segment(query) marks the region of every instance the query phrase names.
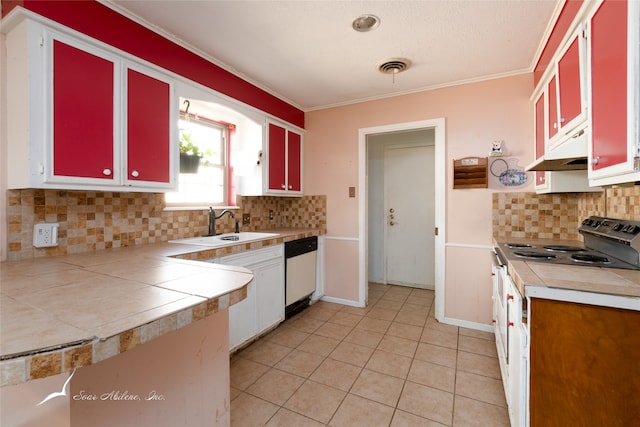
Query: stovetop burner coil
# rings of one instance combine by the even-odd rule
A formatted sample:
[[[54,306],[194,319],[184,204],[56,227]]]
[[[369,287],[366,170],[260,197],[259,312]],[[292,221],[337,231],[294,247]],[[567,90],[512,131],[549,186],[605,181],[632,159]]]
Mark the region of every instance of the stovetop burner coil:
[[[518,248],[527,249],[534,248],[534,246],[530,244],[518,243],[511,243],[509,242],[505,244],[508,248],[515,249],[520,249]]]
[[[608,264],[612,262],[609,258],[602,256],[595,255],[591,254],[573,254],[571,257],[574,261],[592,264]]]
[[[585,251],[585,249],[580,247],[575,246],[559,245],[548,245],[543,248],[549,251],[566,252],[580,252]]]
[[[522,258],[537,259],[541,259],[552,260],[557,258],[558,257],[547,252],[527,251],[514,251],[513,253],[517,256]]]

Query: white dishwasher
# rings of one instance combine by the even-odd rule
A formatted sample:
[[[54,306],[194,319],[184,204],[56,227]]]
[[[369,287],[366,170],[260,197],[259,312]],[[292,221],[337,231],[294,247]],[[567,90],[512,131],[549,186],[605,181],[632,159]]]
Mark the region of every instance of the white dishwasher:
[[[286,271],[285,278],[285,318],[289,318],[304,309],[309,305],[311,295],[316,289],[316,258],[318,242],[316,236],[300,239],[285,243],[285,267]]]

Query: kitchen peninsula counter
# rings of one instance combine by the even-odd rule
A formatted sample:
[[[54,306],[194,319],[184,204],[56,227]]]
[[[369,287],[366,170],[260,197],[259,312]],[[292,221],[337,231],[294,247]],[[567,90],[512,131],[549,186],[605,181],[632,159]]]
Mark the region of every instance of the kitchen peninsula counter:
[[[105,360],[228,308],[246,297],[246,287],[254,275],[247,269],[195,261],[221,255],[249,250],[319,234],[318,230],[268,230],[279,235],[272,238],[214,248],[197,245],[162,243],[19,261],[8,261],[0,264],[0,319],[1,329],[0,362],[2,387],[67,372]]]
[[[508,272],[522,295],[527,295],[525,287],[540,287],[552,289],[588,292],[617,297],[630,297],[632,300],[631,304],[637,306],[636,310],[640,310],[640,270],[629,270],[599,267],[564,265],[522,260],[508,260]],[[583,246],[583,242],[575,240],[553,240],[537,239],[533,242],[536,246],[553,245]],[[508,242],[527,244],[531,244],[533,239],[503,238],[494,238],[494,246],[503,245]]]

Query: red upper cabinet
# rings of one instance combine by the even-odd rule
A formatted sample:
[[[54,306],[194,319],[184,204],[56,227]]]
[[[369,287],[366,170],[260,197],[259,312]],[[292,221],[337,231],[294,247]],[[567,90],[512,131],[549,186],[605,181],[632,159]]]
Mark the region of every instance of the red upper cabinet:
[[[114,62],[97,56],[57,40],[53,41],[53,176],[59,176],[92,178],[105,180],[112,184],[114,180]]]
[[[154,191],[175,189],[177,181],[177,104],[174,109],[174,83],[163,71],[89,38],[70,34],[64,27],[25,19],[7,34],[8,77],[16,85],[7,93],[7,102],[18,107],[8,112],[8,134],[14,143],[8,151],[13,163],[8,168],[8,188],[34,188]]]
[[[558,78],[559,100],[558,118],[559,126],[563,128],[571,127],[572,122],[584,114],[583,106],[585,102],[584,89],[583,87],[584,75],[581,57],[581,51],[580,47],[581,35],[577,34],[573,39],[568,48],[558,62]]]
[[[286,190],[286,142],[286,129],[269,122],[268,129],[268,184],[267,186],[268,190],[282,191]]]
[[[591,113],[592,135],[590,150],[591,165],[589,170],[591,181],[602,184],[613,184],[640,180],[639,163],[638,159],[640,148],[638,120],[640,98],[638,58],[640,54],[639,37],[640,6],[637,1],[623,2],[610,0],[601,3],[590,18],[590,42],[591,96],[592,108]]]
[[[535,114],[534,120],[535,126],[534,130],[535,132],[535,154],[536,160],[540,159],[545,153],[545,99],[544,92],[538,96],[538,98],[535,102],[534,112]],[[535,185],[537,190],[545,185],[546,172],[542,171],[535,171]]]
[[[265,193],[295,196],[302,195],[302,135],[295,130],[286,126],[278,124],[272,122],[268,122],[266,143],[267,147],[267,165]]]
[[[548,140],[551,145],[559,144],[572,137],[577,128],[582,128],[587,119],[586,112],[586,69],[585,40],[583,27],[579,26],[578,31],[574,33],[565,46],[559,53],[558,59],[553,66],[554,72],[547,86],[548,98]]]
[[[558,132],[558,121],[557,117],[558,113],[557,102],[558,98],[557,89],[557,79],[554,75],[547,86],[548,102],[547,106],[548,114],[547,113],[548,121],[547,125],[548,127],[548,138],[550,139],[554,137]]]
[[[171,87],[170,83],[151,76],[145,73],[129,68],[127,72],[127,101],[126,105],[127,113],[127,181],[146,181],[167,184],[171,182],[171,105]]]
[[[302,192],[301,177],[301,160],[302,148],[301,135],[295,132],[289,130],[287,133],[288,137],[287,138],[288,143],[287,147],[288,151],[287,159],[288,171],[288,190],[295,192]]]

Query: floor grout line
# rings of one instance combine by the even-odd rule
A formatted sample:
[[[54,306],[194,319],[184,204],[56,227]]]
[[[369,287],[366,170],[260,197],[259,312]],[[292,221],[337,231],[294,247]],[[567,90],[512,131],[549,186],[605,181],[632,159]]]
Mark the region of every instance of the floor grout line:
[[[310,420],[314,419],[306,414],[285,407],[302,387],[309,382],[329,387],[344,394],[328,419],[327,424],[317,424],[328,426],[336,419],[347,399],[351,395],[376,405],[381,405],[391,410],[391,417],[387,425],[391,425],[394,417],[402,415],[398,411],[427,420],[434,422],[438,421],[420,414],[405,411],[398,408],[406,389],[407,383],[411,383],[421,387],[432,389],[452,396],[453,402],[448,425],[453,425],[456,419],[457,396],[467,399],[475,399],[457,394],[459,367],[459,356],[461,352],[483,356],[483,354],[469,352],[465,350],[460,350],[461,328],[455,326],[455,332],[449,332],[450,326],[438,326],[434,327],[430,320],[436,320],[432,316],[434,300],[429,294],[426,305],[423,296],[413,290],[405,294],[399,292],[400,288],[383,285],[370,285],[370,293],[377,297],[363,313],[354,314],[354,309],[347,306],[336,307],[333,303],[320,302],[288,320],[283,323],[276,329],[233,356],[232,361],[236,358],[241,360],[243,355],[250,347],[264,341],[290,349],[287,353],[275,361],[272,366],[252,360],[250,356],[246,359],[266,367],[265,371],[254,379],[252,383],[244,387],[232,400],[232,412],[234,408],[233,401],[244,394],[276,407],[275,411],[265,422],[273,421],[275,424],[278,413],[285,409]],[[247,391],[262,378],[273,369],[299,377],[303,381],[293,390],[282,404],[275,404]],[[391,406],[373,399],[353,392],[355,386],[366,370],[386,377],[400,379],[402,383],[398,394],[394,398],[395,405]],[[453,369],[453,391],[449,391],[410,380],[411,373],[416,361],[437,365],[447,369]],[[329,360],[346,364],[357,368],[357,374],[346,391],[335,384],[323,383],[321,378],[311,379],[316,373],[321,374],[320,368]],[[322,358],[308,375],[304,376],[276,367],[283,360],[296,350]],[[398,377],[387,372],[382,372],[372,367],[366,368],[378,351],[387,354],[390,359],[394,357],[409,358],[410,362],[406,371],[402,377]],[[430,345],[440,349],[455,350],[455,358],[454,367],[432,361],[428,361],[415,358],[422,344]],[[330,357],[344,343],[361,346],[371,351],[361,365]],[[298,348],[314,336],[328,338],[338,342],[325,354],[318,354]],[[407,356],[403,351],[389,351],[388,347],[380,348],[388,337],[415,343],[411,356]],[[416,340],[388,333],[394,324],[420,328],[420,333]],[[375,346],[363,345],[359,342],[346,341],[356,329],[365,331],[364,335],[371,334],[372,336],[381,335]],[[271,341],[281,332],[291,330],[306,334],[306,337],[299,342],[293,338],[293,343],[287,342],[287,346]],[[424,341],[430,339],[425,333],[456,335],[456,348],[452,349],[439,343]],[[316,328],[302,326],[303,330],[296,328],[295,318],[306,313],[307,317],[320,323]],[[359,320],[352,325],[332,322],[340,312],[350,315],[359,316]],[[374,317],[369,314],[377,307],[381,310],[396,311],[390,319]],[[337,325],[335,333],[342,336],[335,335],[326,331],[321,331],[332,336],[316,334],[318,330],[322,329],[326,324]],[[417,321],[410,315],[414,313],[419,314],[428,313],[420,325],[412,324]],[[373,315],[380,316],[386,316],[384,312],[376,311]],[[388,308],[396,303],[400,303],[397,309]],[[386,286],[384,292],[379,293],[378,289],[382,286]],[[343,328],[349,328],[344,335],[339,331]],[[406,313],[400,321],[396,321],[401,313]],[[503,410],[506,415],[506,409],[496,405],[491,405]],[[310,312],[315,307],[316,311],[321,309],[320,313]],[[380,329],[384,328],[384,332],[378,332],[378,324]],[[343,323],[347,323],[348,316],[343,319]],[[412,312],[402,311],[404,309],[415,310]],[[361,326],[365,326],[376,330],[365,329]],[[483,404],[490,404],[486,402],[475,400]],[[368,318],[366,325],[361,322]],[[231,427],[243,427],[238,424]],[[500,414],[503,421],[505,414]],[[412,295],[417,300],[411,300]],[[415,308],[422,307],[422,311]],[[312,317],[315,313],[319,317]],[[420,304],[411,304],[415,301]],[[294,348],[288,347],[295,344]],[[473,338],[477,336],[468,335]],[[283,337],[285,341],[289,338]],[[312,329],[312,333],[307,331]],[[508,424],[508,415],[506,417]]]

